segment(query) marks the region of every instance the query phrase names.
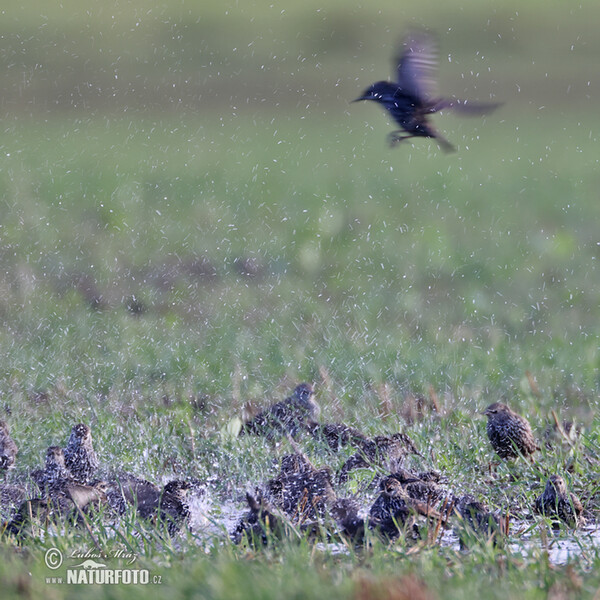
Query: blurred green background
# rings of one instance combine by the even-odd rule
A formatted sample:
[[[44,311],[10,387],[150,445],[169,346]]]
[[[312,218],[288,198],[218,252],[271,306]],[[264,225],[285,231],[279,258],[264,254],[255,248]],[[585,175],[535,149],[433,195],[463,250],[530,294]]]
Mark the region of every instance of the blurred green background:
[[[380,400],[376,386],[388,382],[398,396],[435,389],[444,403],[476,408],[502,397],[517,400],[531,394],[525,372],[533,373],[545,402],[566,407],[595,404],[598,391],[598,345],[600,329],[598,115],[598,3],[487,2],[201,2],[86,2],[67,0],[60,3],[14,2],[0,11],[0,203],[0,387],[10,408],[47,397],[60,399],[60,419],[89,418],[111,393],[154,403],[163,397],[208,398],[219,426],[247,401],[281,397],[297,380],[329,378],[332,393],[324,399],[329,415],[346,407],[369,413]],[[445,156],[433,141],[421,140],[389,150],[385,139],[392,126],[379,106],[349,103],[371,82],[391,76],[391,55],[402,34],[412,25],[431,27],[440,37],[440,92],[474,100],[505,102],[501,109],[484,118],[460,119],[448,113],[433,120],[459,151]]]

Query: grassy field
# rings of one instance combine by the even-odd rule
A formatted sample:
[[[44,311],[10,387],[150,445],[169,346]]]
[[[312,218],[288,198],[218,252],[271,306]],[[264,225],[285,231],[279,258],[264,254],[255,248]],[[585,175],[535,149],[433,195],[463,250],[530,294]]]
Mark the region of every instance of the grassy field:
[[[285,397],[299,380],[316,381],[322,421],[345,421],[375,435],[405,429],[427,457],[414,466],[443,470],[456,490],[476,492],[494,508],[529,507],[549,473],[570,471],[569,482],[592,514],[598,511],[600,343],[598,112],[598,6],[588,1],[578,7],[512,2],[383,3],[372,7],[347,2],[245,5],[165,1],[161,4],[62,2],[59,8],[32,1],[3,7],[0,28],[0,418],[7,420],[20,451],[13,481],[40,465],[47,446],[64,443],[74,422],[90,423],[103,468],[122,467],[160,483],[176,476],[206,479],[214,499],[209,516],[220,523],[219,501],[273,474],[273,452],[266,443],[231,438],[231,418]],[[514,530],[506,548],[477,548],[465,554],[437,544],[383,546],[338,555],[303,540],[289,540],[260,552],[231,545],[222,531],[211,540],[190,532],[171,547],[150,534],[147,542],[97,525],[102,546],[135,549],[139,563],[162,577],[162,586],[87,587],[89,597],[339,598],[593,598],[600,586],[600,556],[588,533],[557,535],[586,549],[558,566],[548,561],[546,529],[536,525],[525,533]],[[459,151],[446,156],[428,139],[390,150],[385,138],[391,126],[378,106],[348,103],[372,82],[389,76],[392,47],[410,24],[431,26],[440,36],[440,88],[444,93],[505,104],[483,120],[440,115],[434,121]],[[539,438],[551,421],[550,411],[585,424],[585,435],[577,448],[544,449],[535,465],[502,466],[495,481],[486,472],[492,456],[480,411],[501,399],[528,416]],[[15,547],[11,540],[0,541],[0,582],[8,597],[80,597],[80,587],[45,584],[44,552],[54,545],[67,552],[89,546],[86,531],[67,531]],[[337,466],[344,461],[304,442],[316,463]],[[422,397],[426,408],[416,418],[411,407]],[[440,411],[430,410],[435,395]]]

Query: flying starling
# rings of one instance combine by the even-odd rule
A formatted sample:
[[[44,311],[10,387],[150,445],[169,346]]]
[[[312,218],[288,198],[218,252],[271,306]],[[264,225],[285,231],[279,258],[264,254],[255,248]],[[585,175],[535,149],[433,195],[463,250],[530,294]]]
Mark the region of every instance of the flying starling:
[[[0,421],[0,469],[4,471],[6,478],[6,473],[8,469],[13,468],[18,450],[17,446],[11,437],[8,426],[5,421]]]
[[[552,518],[557,517],[570,527],[575,528],[580,524],[584,522],[582,515],[583,511],[583,507],[578,497],[574,494],[567,491],[566,484],[563,478],[558,475],[552,475],[546,484],[543,494],[538,497],[535,502],[535,511],[540,514]]]
[[[521,455],[528,459],[539,448],[534,440],[530,424],[526,419],[513,411],[505,404],[498,402],[487,407],[483,414],[487,416],[487,435],[496,453],[503,459],[511,459]]]
[[[389,472],[399,471],[404,460],[409,454],[421,455],[412,441],[409,436],[403,433],[397,433],[390,436],[376,436],[371,440],[367,440],[360,445],[360,450],[350,457],[343,465],[338,476],[339,483],[345,483],[348,479],[348,473],[354,469],[360,468],[383,467]]]
[[[495,109],[499,105],[494,103],[478,104],[464,100],[440,98],[436,92],[436,74],[438,58],[437,40],[431,33],[414,29],[407,35],[398,55],[394,58],[394,67],[397,81],[378,81],[365,90],[361,96],[353,101],[371,100],[381,104],[400,126],[400,130],[392,132],[389,136],[390,145],[394,146],[401,141],[416,137],[435,138],[444,151],[450,152],[456,149],[437,132],[429,120],[429,115],[444,109],[451,109],[466,115],[480,115]]]
[[[306,429],[309,424],[314,422],[320,411],[318,404],[313,399],[314,391],[311,385],[307,383],[302,383],[296,387],[292,395],[284,400],[273,405],[266,409],[244,425],[240,433],[251,433],[264,436],[270,439],[280,437],[286,433],[294,436],[301,430]]]
[[[65,464],[71,475],[74,481],[85,484],[90,482],[99,465],[97,457],[93,447],[92,436],[90,427],[84,424],[77,424],[72,429],[67,445],[64,451]]]

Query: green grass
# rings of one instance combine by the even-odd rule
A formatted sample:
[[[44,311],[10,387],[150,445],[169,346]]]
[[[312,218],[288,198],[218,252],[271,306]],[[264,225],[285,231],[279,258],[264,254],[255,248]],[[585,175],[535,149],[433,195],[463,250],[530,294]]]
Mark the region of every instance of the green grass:
[[[63,2],[60,9],[32,2],[3,8],[0,68],[4,88],[0,100],[0,406],[20,449],[15,479],[39,465],[47,445],[64,443],[73,422],[90,422],[102,463],[122,467],[159,482],[177,476],[211,479],[214,518],[219,520],[219,499],[273,474],[273,452],[266,442],[231,438],[226,427],[248,402],[261,406],[284,397],[299,380],[316,380],[323,420],[343,420],[375,435],[405,429],[427,457],[414,466],[443,470],[456,490],[476,492],[496,508],[529,508],[549,473],[572,469],[567,478],[588,509],[597,514],[599,493],[592,459],[600,453],[598,420],[600,318],[598,196],[597,33],[598,8],[592,3],[550,8],[541,3],[439,3],[358,5],[305,3],[279,9],[268,3],[231,6],[168,2],[151,10],[141,2],[95,5]],[[124,527],[122,539],[95,523],[102,545],[135,547],[139,562],[162,576],[162,588],[86,588],[86,595],[101,597],[149,596],[256,598],[319,596],[371,598],[424,581],[434,598],[545,598],[549,591],[592,597],[600,584],[598,551],[590,548],[564,566],[551,566],[542,548],[547,537],[540,525],[525,534],[513,528],[509,546],[461,554],[440,545],[388,548],[381,544],[343,556],[318,550],[306,540],[285,542],[261,551],[231,545],[221,533],[209,549],[190,534],[170,548],[150,533],[145,543]],[[348,103],[370,82],[388,76],[391,46],[409,23],[426,23],[441,34],[441,91],[506,104],[483,120],[437,115],[434,121],[459,151],[446,156],[427,139],[390,151],[384,142],[391,125],[377,106]],[[539,438],[551,420],[550,410],[586,424],[581,447],[542,451],[536,465],[501,466],[494,481],[487,474],[491,454],[480,410],[501,399],[529,417]],[[44,551],[55,544],[67,552],[89,546],[86,531],[67,531],[18,546],[0,542],[0,580],[8,597],[75,597],[78,588],[45,584]],[[422,419],[406,421],[411,397],[436,393],[442,413],[426,411]],[[343,461],[304,441],[316,463],[339,466]]]

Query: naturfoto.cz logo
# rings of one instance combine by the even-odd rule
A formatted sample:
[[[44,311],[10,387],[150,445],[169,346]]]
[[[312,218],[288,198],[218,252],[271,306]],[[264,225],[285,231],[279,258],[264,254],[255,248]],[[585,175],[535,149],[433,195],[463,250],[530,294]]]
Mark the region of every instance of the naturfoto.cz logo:
[[[135,555],[123,556],[122,552],[118,551],[112,554],[87,551],[85,552],[73,552],[69,558],[80,558],[87,557],[82,561],[67,568],[64,578],[56,575],[46,578],[46,583],[53,584],[67,584],[90,585],[94,584],[105,585],[135,585],[162,584],[162,575],[150,575],[149,569],[138,569],[129,567],[123,568],[109,568],[105,563],[95,559],[120,558],[128,558],[131,565],[135,560]],[[46,551],[44,559],[48,568],[55,571],[63,565],[64,559],[62,552],[56,548],[51,548]]]

